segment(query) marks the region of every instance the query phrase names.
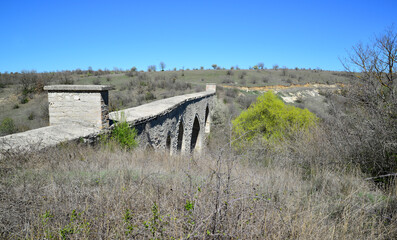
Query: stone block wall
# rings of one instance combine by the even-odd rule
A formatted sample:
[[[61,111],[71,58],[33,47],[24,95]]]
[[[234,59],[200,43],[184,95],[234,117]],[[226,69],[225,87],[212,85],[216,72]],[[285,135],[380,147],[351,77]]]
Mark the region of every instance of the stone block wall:
[[[78,85],[54,85],[52,86],[46,86],[44,89],[48,91],[49,112],[50,125],[57,125],[71,123],[77,123],[86,126],[100,129],[109,127],[109,111],[108,107],[109,103],[108,90],[113,88],[109,86],[95,85],[91,86],[87,85],[82,86]]]

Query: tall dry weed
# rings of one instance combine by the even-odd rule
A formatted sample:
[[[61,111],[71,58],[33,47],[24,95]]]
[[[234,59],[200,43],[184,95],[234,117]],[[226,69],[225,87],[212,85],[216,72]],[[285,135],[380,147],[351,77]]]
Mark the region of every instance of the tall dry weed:
[[[2,238],[107,239],[252,239],[389,239],[396,236],[396,223],[392,208],[396,197],[377,190],[357,172],[345,171],[315,163],[304,167],[288,158],[288,154],[281,155],[268,150],[266,156],[254,153],[250,157],[274,158],[265,165],[260,159],[247,161],[247,154],[236,155],[228,145],[213,146],[200,156],[170,156],[166,153],[137,150],[133,152],[116,149],[82,146],[72,144],[25,156],[5,158],[2,164],[1,180],[0,225]],[[308,158],[321,156],[320,152]]]

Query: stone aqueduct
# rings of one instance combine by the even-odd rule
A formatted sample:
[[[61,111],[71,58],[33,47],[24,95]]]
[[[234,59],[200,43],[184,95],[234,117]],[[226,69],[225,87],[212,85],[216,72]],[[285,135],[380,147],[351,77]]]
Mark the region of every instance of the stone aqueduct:
[[[114,89],[110,86],[100,85],[57,85],[47,86],[43,89],[48,91],[50,126],[6,136],[0,138],[0,153],[37,150],[56,145],[62,142],[80,139],[93,140],[101,133],[111,131],[116,121],[125,121],[138,130],[139,142],[141,147],[157,149],[167,149],[172,155],[178,152],[187,153],[195,151],[200,152],[202,148],[206,135],[210,132],[211,116],[214,107],[216,92],[216,84],[207,84],[206,91],[173,97],[156,101],[136,107],[109,113],[109,90]]]

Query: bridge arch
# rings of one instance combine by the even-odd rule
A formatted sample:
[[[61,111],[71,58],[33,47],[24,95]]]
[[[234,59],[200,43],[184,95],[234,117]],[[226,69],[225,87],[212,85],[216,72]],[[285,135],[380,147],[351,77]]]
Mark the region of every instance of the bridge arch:
[[[199,119],[197,115],[196,115],[194,119],[192,130],[191,138],[190,149],[191,152],[196,151],[200,151],[202,146],[200,145],[202,144],[201,129]]]

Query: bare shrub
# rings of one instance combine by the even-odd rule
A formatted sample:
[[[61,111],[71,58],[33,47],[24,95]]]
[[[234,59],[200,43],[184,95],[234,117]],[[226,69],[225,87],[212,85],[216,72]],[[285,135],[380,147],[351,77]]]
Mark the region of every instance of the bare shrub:
[[[281,76],[287,76],[288,70],[288,68],[284,66],[282,68]]]
[[[69,75],[65,74],[61,74],[60,76],[59,83],[61,84],[70,85],[74,84],[74,82],[73,78]]]
[[[225,77],[222,81],[222,83],[228,84],[233,83],[233,80],[229,77]]]
[[[348,71],[360,71],[354,75],[355,81],[359,83],[353,85],[342,92],[349,101],[348,109],[349,113],[348,115],[334,108],[334,114],[337,119],[335,129],[343,125],[343,127],[337,132],[346,137],[345,143],[350,149],[350,155],[353,162],[360,165],[363,170],[368,173],[375,176],[397,172],[397,161],[394,160],[397,153],[397,145],[395,144],[397,137],[397,107],[395,66],[397,63],[397,34],[392,28],[388,28],[382,35],[378,36],[372,44],[366,46],[359,44],[353,47],[352,52],[343,63]]]
[[[98,78],[93,79],[92,83],[95,85],[100,85],[101,83],[99,76]]]
[[[270,80],[270,78],[266,76],[265,75],[262,79],[263,84],[264,83],[268,83]]]
[[[241,79],[245,79],[244,78],[247,74],[247,72],[246,71],[242,71],[239,75],[240,80]]]
[[[225,94],[227,96],[232,98],[236,98],[238,95],[238,90],[234,88],[227,88]]]
[[[237,101],[241,106],[243,109],[246,109],[256,100],[257,96],[253,95],[241,95],[237,98]]]

